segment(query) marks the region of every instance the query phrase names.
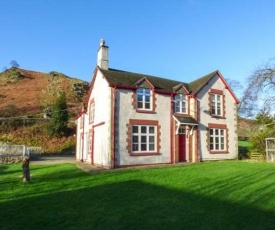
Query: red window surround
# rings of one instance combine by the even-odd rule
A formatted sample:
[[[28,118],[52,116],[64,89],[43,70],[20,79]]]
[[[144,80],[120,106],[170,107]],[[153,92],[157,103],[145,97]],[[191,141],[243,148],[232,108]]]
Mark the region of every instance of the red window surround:
[[[130,119],[129,122],[129,124],[126,124],[127,128],[127,133],[126,144],[127,142],[126,149],[127,149],[130,156],[147,156],[154,155],[158,155],[161,153],[159,153],[161,148],[160,141],[161,132],[160,131],[161,126],[160,126],[158,121],[154,120],[144,120],[134,119]],[[156,152],[148,152],[136,153],[132,153],[132,144],[131,146],[132,138],[132,125],[141,125],[156,126]]]
[[[229,152],[228,153],[229,145],[229,135],[228,131],[227,126],[226,124],[221,124],[209,123],[208,125],[208,129],[207,129],[208,131],[206,135],[207,135],[207,148],[210,154],[228,154]],[[221,151],[216,151],[210,150],[210,129],[223,129],[225,130],[226,138],[225,136],[226,141],[225,146],[225,150]]]
[[[154,90],[152,89],[150,89],[151,93],[152,93],[151,98],[152,96],[151,104],[152,102],[152,110],[143,110],[137,109],[137,95],[136,91],[137,90],[133,91],[132,98],[132,104],[133,108],[137,111],[135,112],[142,113],[147,113],[151,114],[155,113],[156,105],[156,94]]]

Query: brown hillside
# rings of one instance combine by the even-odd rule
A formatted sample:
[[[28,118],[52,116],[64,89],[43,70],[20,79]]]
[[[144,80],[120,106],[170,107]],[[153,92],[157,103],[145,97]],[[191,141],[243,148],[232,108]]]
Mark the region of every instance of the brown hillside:
[[[26,115],[43,113],[43,106],[45,101],[52,100],[55,96],[56,90],[59,89],[65,91],[67,96],[67,103],[71,113],[73,114],[77,112],[86,95],[88,88],[88,83],[75,78],[68,77],[63,74],[56,72],[44,73],[16,68],[12,68],[0,73],[0,111],[4,110],[11,105],[15,105],[17,109],[16,114],[19,115]]]

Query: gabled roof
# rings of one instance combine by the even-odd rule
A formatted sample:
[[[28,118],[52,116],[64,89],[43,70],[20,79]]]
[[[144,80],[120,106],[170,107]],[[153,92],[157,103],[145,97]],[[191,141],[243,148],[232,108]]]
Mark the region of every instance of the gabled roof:
[[[156,90],[164,92],[174,93],[177,88],[181,85],[186,89],[188,94],[196,95],[212,78],[217,75],[221,79],[224,84],[226,89],[228,89],[231,94],[237,103],[239,103],[237,98],[218,70],[210,73],[196,80],[189,83],[182,82],[154,76],[142,74],[113,69],[109,69],[107,70],[97,67],[102,73],[108,82],[110,86],[125,87],[130,87],[135,88],[139,82],[146,80]]]
[[[130,86],[135,87],[137,83],[144,79],[145,78],[149,81],[154,88],[155,90],[159,90],[167,92],[173,92],[173,87],[179,85],[179,84],[183,84],[186,89],[188,90],[188,84],[186,83],[172,80],[153,76],[135,73],[129,72],[113,69],[104,70],[99,68],[109,83],[110,85],[117,86]]]
[[[211,72],[211,73],[200,78],[196,80],[191,82],[190,84],[189,82],[189,88],[191,92],[193,95],[197,93],[210,81],[212,77],[216,75],[218,72],[218,70],[217,70],[213,72]]]

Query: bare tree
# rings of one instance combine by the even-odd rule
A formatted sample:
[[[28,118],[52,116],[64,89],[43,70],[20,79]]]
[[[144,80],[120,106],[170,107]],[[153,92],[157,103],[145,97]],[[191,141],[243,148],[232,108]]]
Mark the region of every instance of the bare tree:
[[[242,100],[241,99],[240,113],[248,117],[254,116],[256,114],[261,110],[265,111],[269,113],[274,113],[275,109],[275,59],[271,59],[269,62],[257,68],[247,80],[247,86],[244,92]]]
[[[13,67],[20,67],[16,60],[11,60],[10,64],[12,68]]]

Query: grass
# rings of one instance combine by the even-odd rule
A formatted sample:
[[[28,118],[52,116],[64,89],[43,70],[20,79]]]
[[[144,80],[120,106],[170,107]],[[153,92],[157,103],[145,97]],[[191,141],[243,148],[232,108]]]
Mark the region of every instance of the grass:
[[[21,165],[17,164],[11,165],[0,165],[0,229],[110,229],[272,229],[275,224],[275,164],[253,163],[237,161],[223,161],[154,168],[117,170],[96,174],[88,174],[77,168],[72,164],[48,165],[31,165],[31,182],[23,183],[20,177],[22,172]]]

